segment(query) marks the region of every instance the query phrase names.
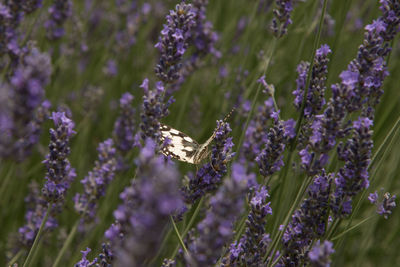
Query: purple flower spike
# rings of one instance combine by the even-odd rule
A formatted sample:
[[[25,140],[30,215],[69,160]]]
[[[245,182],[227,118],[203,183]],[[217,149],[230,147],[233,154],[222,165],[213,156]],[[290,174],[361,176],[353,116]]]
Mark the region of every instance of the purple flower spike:
[[[211,157],[211,162],[203,165],[196,174],[196,176],[191,178],[188,187],[183,188],[186,203],[193,203],[205,194],[215,191],[217,189],[221,182],[222,177],[227,173],[227,163],[230,161],[234,154],[232,150],[233,145],[232,138],[228,137],[231,130],[228,123],[221,121],[217,121],[217,127],[215,139],[215,145],[212,146]]]
[[[139,145],[135,134],[136,124],[134,119],[135,115],[135,110],[132,106],[134,97],[129,93],[124,93],[120,100],[120,114],[116,121],[115,121],[113,133],[113,138],[116,144],[117,149],[123,153],[130,151],[134,147]]]
[[[274,34],[277,38],[279,38],[283,36],[287,33],[287,29],[290,24],[292,24],[292,21],[290,17],[293,9],[293,0],[277,0],[275,1],[276,7],[273,11],[274,15],[272,22],[271,28]]]
[[[304,115],[307,119],[319,113],[322,109],[323,105],[325,105],[325,101],[324,97],[326,89],[327,66],[329,61],[328,55],[331,51],[328,45],[324,44],[316,52],[310,84],[307,95],[306,100],[306,104],[304,110]],[[294,104],[299,111],[302,104],[303,100],[309,66],[309,62],[301,62],[297,69],[299,76],[296,81],[297,85],[297,89],[292,94],[296,96]]]
[[[31,247],[37,234],[48,207],[48,203],[46,199],[40,194],[40,190],[39,186],[36,182],[32,182],[29,186],[30,192],[26,198],[25,197],[25,202],[27,206],[27,210],[25,216],[25,225],[19,228],[19,241],[23,246],[28,248]],[[45,225],[45,230],[50,231],[56,228],[59,225],[54,217],[54,212],[61,207],[58,205],[53,205],[53,213],[49,215]]]
[[[321,244],[320,240],[319,239],[310,251],[308,255],[310,262],[310,266],[315,267],[329,267],[331,262],[330,257],[330,255],[334,253],[336,251],[333,249],[333,245],[331,241],[326,240]]]
[[[95,162],[95,166],[81,182],[84,188],[84,193],[78,194],[74,197],[75,206],[75,210],[82,215],[85,222],[93,221],[97,208],[97,204],[100,198],[105,195],[108,184],[112,181],[115,175],[116,167],[116,160],[115,155],[116,151],[112,139],[107,139],[107,140],[99,144],[98,150],[99,156],[98,160]]]
[[[369,182],[368,166],[371,158],[371,152],[373,144],[372,139],[372,130],[370,130],[373,121],[368,118],[361,117],[353,123],[353,135],[345,144],[341,143],[338,148],[339,159],[345,161],[345,165],[339,171],[335,180],[336,186],[334,201],[332,207],[336,216],[348,215],[351,211],[351,199],[363,189],[368,188]]]
[[[328,175],[322,170],[322,174],[315,177],[313,183],[308,188],[308,196],[302,203],[300,209],[296,210],[292,216],[292,220],[287,227],[282,239],[283,245],[282,257],[280,263],[284,266],[299,266],[301,262],[307,262],[306,253],[310,248],[312,241],[323,236],[325,234],[326,218],[329,207],[329,198],[332,178],[332,175]]]
[[[28,14],[32,13],[36,10],[42,6],[42,0],[25,0],[23,1],[22,2],[22,8],[26,14]]]
[[[285,122],[278,119],[278,114],[279,113],[275,112],[271,115],[274,119],[274,125],[268,130],[268,134],[265,138],[265,146],[261,153],[255,159],[259,166],[260,172],[263,176],[267,177],[280,170],[284,164],[283,159],[283,153],[285,149],[286,145],[291,138],[295,136],[295,132],[294,127],[295,122],[291,120]]]
[[[162,240],[161,233],[169,220],[169,216],[182,207],[183,203],[180,196],[178,184],[179,182],[179,174],[177,170],[170,162],[166,162],[163,156],[155,154],[156,145],[152,139],[146,139],[146,143],[136,161],[138,170],[136,179],[132,180],[132,184],[123,191],[120,196],[123,202],[114,212],[114,216],[117,221],[105,233],[106,237],[111,241],[115,259],[116,266],[144,266],[146,261],[151,258],[156,254],[158,246]]]
[[[13,75],[10,78],[10,84],[0,84],[0,118],[0,157],[11,157],[19,161],[24,160],[31,152],[34,145],[38,142],[41,131],[41,126],[48,115],[48,110],[50,107],[50,103],[44,100],[44,87],[49,83],[51,72],[51,63],[48,55],[39,51],[35,48],[31,48],[16,68]]]
[[[159,61],[155,68],[155,72],[158,78],[166,84],[173,83],[179,79],[179,72],[182,66],[181,60],[183,55],[188,47],[188,40],[191,34],[190,30],[196,24],[194,19],[195,15],[191,4],[182,3],[175,6],[175,10],[171,10],[169,15],[166,16],[167,23],[165,24],[158,42],[155,46],[158,48],[161,54]]]
[[[53,0],[53,5],[49,7],[49,19],[45,23],[45,27],[47,30],[47,37],[51,40],[55,40],[59,39],[65,35],[64,25],[67,19],[71,16],[72,12],[72,0]]]
[[[266,222],[266,216],[272,214],[272,210],[268,201],[269,195],[267,190],[263,185],[257,189],[253,187],[248,197],[250,201],[250,211],[246,223],[245,233],[241,236],[240,241],[231,244],[229,254],[222,260],[222,266],[263,266],[263,258],[266,252],[268,244],[271,242],[269,235],[265,232]]]
[[[51,117],[56,127],[55,129],[50,129],[50,136],[51,140],[49,146],[50,151],[45,160],[43,161],[47,168],[46,179],[42,192],[48,202],[53,203],[60,201],[62,202],[69,186],[76,176],[75,169],[71,167],[69,160],[67,158],[70,153],[69,143],[70,139],[75,133],[73,129],[74,125],[73,121],[66,117],[64,112],[53,112]]]
[[[140,122],[141,136],[142,140],[145,140],[147,138],[152,138],[159,145],[160,131],[160,119],[168,115],[169,114],[168,107],[172,104],[174,100],[172,97],[164,104],[164,99],[165,89],[163,83],[159,81],[156,85],[156,88],[150,89],[148,80],[146,77],[140,87],[143,88],[144,92],[142,108],[141,115],[141,124]]]
[[[383,15],[366,27],[363,41],[358,50],[357,57],[351,61],[346,70],[340,73],[341,83],[332,85],[332,96],[322,114],[316,116],[310,127],[312,133],[308,135],[310,140],[300,140],[307,152],[313,159],[313,166],[302,166],[311,175],[319,172],[327,162],[328,152],[336,146],[337,139],[345,137],[349,134],[351,129],[350,123],[344,119],[349,113],[361,111],[363,116],[372,120],[374,116],[374,108],[378,104],[383,93],[382,86],[384,79],[388,74],[385,59],[391,49],[389,43],[394,37],[399,30],[400,20],[400,6],[395,0],[389,0],[380,2]],[[343,200],[348,212],[351,207],[351,201],[347,200]],[[345,178],[342,178],[343,174],[339,174],[338,183],[344,183]]]
[[[260,154],[263,148],[268,137],[268,133],[270,126],[270,120],[274,111],[273,99],[270,98],[264,102],[264,104],[258,107],[253,120],[251,120],[245,134],[245,138],[242,151],[243,155],[250,163],[254,162],[255,158]]]
[[[191,241],[188,245],[189,255],[186,255],[185,260],[188,266],[214,266],[221,255],[222,250],[225,245],[230,242],[233,236],[233,224],[243,209],[243,205],[244,197],[248,188],[248,178],[253,179],[243,172],[244,168],[237,163],[233,165],[232,177],[225,180],[223,185],[219,189],[215,196],[210,199],[210,209],[207,213],[205,218],[198,224],[197,228],[198,236]]]

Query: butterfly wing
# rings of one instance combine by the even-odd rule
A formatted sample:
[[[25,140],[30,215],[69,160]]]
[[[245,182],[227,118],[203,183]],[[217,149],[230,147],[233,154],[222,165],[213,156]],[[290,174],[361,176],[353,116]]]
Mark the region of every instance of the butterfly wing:
[[[162,150],[161,152],[165,155],[176,159],[182,161],[194,164],[196,164],[195,160],[195,156],[200,146],[197,142],[187,135],[175,129],[174,129],[167,125],[161,124],[160,130],[161,132],[161,141],[163,142],[167,139],[169,140]]]

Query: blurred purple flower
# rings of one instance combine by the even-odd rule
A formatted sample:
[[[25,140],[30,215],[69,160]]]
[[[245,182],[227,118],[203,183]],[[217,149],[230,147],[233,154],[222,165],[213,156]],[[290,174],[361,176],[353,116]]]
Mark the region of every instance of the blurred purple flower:
[[[270,98],[257,108],[254,119],[251,120],[245,134],[245,138],[243,143],[242,150],[243,156],[251,163],[253,162],[263,149],[268,137],[268,133],[271,123],[269,123],[273,112],[275,111],[274,108],[273,100],[274,99]]]
[[[333,245],[331,241],[326,240],[321,244],[321,240],[318,240],[310,251],[308,255],[308,257],[310,261],[310,266],[315,267],[329,267],[331,262],[330,257],[330,255],[334,253],[336,251],[333,249]]]
[[[42,7],[42,0],[25,0],[20,2],[22,2],[22,7],[23,11],[27,14],[33,13],[35,11],[39,8]]]
[[[2,96],[0,98],[0,157],[12,157],[18,160],[22,160],[29,155],[33,147],[38,141],[41,130],[41,126],[47,114],[50,107],[50,103],[44,100],[44,87],[49,83],[51,72],[51,65],[49,56],[44,53],[40,53],[34,46],[21,60],[10,79],[10,84],[0,84]]]
[[[45,23],[45,27],[47,31],[47,37],[51,40],[55,40],[59,39],[64,36],[65,32],[64,25],[66,21],[72,14],[72,0],[53,0],[53,5],[49,7],[48,11],[49,13],[49,18]]]
[[[103,72],[107,75],[113,77],[117,75],[118,73],[118,68],[117,63],[116,61],[111,59],[107,61],[105,67],[104,65]]]
[[[135,110],[132,105],[134,97],[129,92],[123,94],[119,101],[120,107],[120,113],[114,124],[113,135],[113,139],[116,144],[116,147],[120,152],[125,153],[129,151],[134,147],[139,145],[135,132],[136,126],[135,119]]]
[[[211,162],[204,164],[198,171],[195,176],[190,179],[188,186],[182,189],[186,203],[194,203],[198,199],[206,194],[214,191],[217,189],[221,182],[222,177],[227,173],[227,163],[230,161],[234,154],[232,150],[233,145],[232,138],[228,137],[230,132],[232,131],[228,123],[221,121],[217,121],[217,128],[215,138],[215,145],[212,146],[211,157]]]
[[[277,38],[279,38],[283,36],[287,33],[287,29],[290,24],[292,24],[292,21],[290,17],[293,9],[293,0],[275,0],[276,7],[273,11],[274,15],[274,17],[272,21],[271,28],[274,34]]]
[[[136,161],[137,167],[137,179],[133,180],[131,185],[125,188],[120,196],[123,202],[114,212],[114,216],[116,221],[105,233],[106,237],[111,241],[113,251],[115,255],[115,264],[119,266],[143,266],[145,261],[156,254],[158,246],[162,239],[162,235],[160,235],[168,221],[169,216],[182,207],[183,203],[180,196],[178,184],[179,184],[179,173],[175,167],[162,156],[155,154],[156,145],[152,139],[148,138]]]
[[[233,224],[243,210],[243,206],[244,198],[248,188],[248,179],[254,179],[245,174],[244,167],[238,163],[234,163],[232,167],[232,177],[226,179],[215,195],[210,200],[210,208],[207,212],[205,218],[198,224],[197,229],[198,236],[192,239],[188,246],[189,255],[185,255],[185,261],[190,266],[211,266],[215,264],[221,255],[223,248],[233,238]]]
[[[98,159],[95,163],[95,166],[81,182],[84,188],[84,193],[75,195],[74,200],[75,206],[75,210],[81,215],[85,222],[93,221],[96,215],[98,202],[101,197],[105,195],[108,184],[112,181],[115,175],[116,167],[116,159],[115,155],[116,151],[112,139],[108,139],[99,144],[97,151],[98,151]]]

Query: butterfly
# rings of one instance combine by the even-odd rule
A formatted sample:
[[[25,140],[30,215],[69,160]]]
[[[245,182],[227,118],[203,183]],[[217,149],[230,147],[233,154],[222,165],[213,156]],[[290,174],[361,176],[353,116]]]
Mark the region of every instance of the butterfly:
[[[186,134],[167,125],[160,123],[161,141],[165,146],[160,150],[165,156],[169,156],[178,160],[196,165],[202,162],[203,159],[207,158],[208,154],[208,147],[215,137],[217,132],[218,128],[214,130],[213,134],[208,139],[204,144],[200,144],[192,138]],[[229,117],[233,111],[233,110],[224,118],[224,123]],[[168,142],[164,142],[167,140],[168,138]]]

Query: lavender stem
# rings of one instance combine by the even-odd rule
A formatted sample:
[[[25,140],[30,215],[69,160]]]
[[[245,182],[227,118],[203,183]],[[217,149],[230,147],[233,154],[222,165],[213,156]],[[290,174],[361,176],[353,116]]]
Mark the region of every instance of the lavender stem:
[[[51,208],[51,203],[49,203],[44,217],[42,221],[39,229],[32,246],[26,259],[23,265],[23,267],[28,267],[32,258],[37,247],[43,230],[46,222],[48,218]]]
[[[56,259],[53,264],[52,267],[57,267],[59,264],[61,260],[67,249],[72,242],[77,232],[77,228],[78,228],[80,222],[80,218],[79,218],[74,225],[62,247],[57,256]]]

